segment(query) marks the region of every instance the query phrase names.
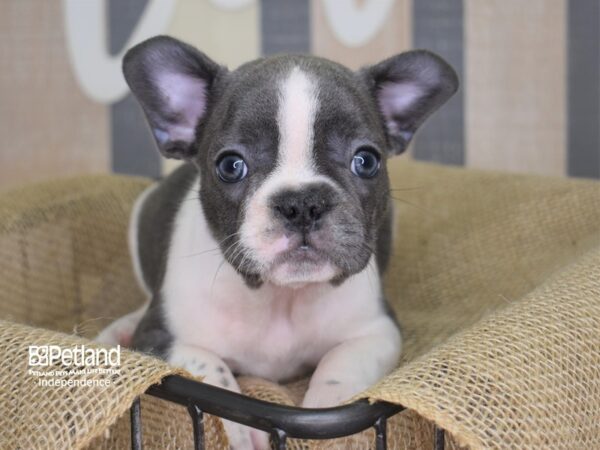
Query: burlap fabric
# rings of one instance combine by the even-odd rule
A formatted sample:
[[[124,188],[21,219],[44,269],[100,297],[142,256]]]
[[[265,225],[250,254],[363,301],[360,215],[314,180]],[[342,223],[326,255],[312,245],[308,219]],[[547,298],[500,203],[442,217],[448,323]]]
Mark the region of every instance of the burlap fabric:
[[[447,447],[600,449],[600,185],[595,182],[497,174],[396,161],[391,168],[396,208],[396,235],[393,260],[386,281],[386,292],[401,322],[405,340],[402,363],[395,372],[360,396],[401,403],[410,409],[392,419],[389,428],[390,449],[431,448],[434,422],[448,430]],[[143,299],[134,282],[127,255],[125,227],[133,199],[148,182],[141,179],[112,176],[96,176],[46,183],[5,193],[0,197],[0,320],[0,358],[0,448],[128,448],[129,442],[128,408],[133,398],[164,376],[177,370],[155,359],[124,351],[121,372],[109,389],[38,387],[36,378],[27,373],[27,345],[83,343],[113,319],[133,309]],[[144,396],[142,403],[145,448],[167,449],[191,448],[191,425],[184,409]],[[306,386],[305,379],[286,387],[246,377],[239,382],[246,393],[265,399],[291,404],[298,403]],[[368,448],[373,439],[372,432],[334,443],[291,441],[292,448]],[[207,428],[211,448],[226,447],[219,421],[210,419]]]

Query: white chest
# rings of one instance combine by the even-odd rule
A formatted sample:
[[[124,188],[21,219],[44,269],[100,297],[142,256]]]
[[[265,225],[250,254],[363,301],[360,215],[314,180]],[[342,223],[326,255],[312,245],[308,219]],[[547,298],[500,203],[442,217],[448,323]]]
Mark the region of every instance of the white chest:
[[[274,380],[282,380],[298,375],[310,367],[315,366],[325,353],[360,330],[369,319],[381,314],[378,284],[371,282],[376,273],[355,275],[338,288],[326,284],[295,290],[277,288],[268,284],[256,290],[247,288],[230,266],[223,266],[212,284],[207,285],[201,276],[190,282],[190,278],[178,277],[177,289],[163,291],[169,328],[176,340],[212,351],[221,357],[234,372],[253,375]]]
[[[259,376],[274,380],[282,380],[297,375],[305,369],[315,365],[327,351],[348,338],[370,318],[382,314],[378,273],[373,260],[363,271],[347,280],[337,288],[327,283],[312,285],[301,289],[281,288],[268,284],[256,289],[249,288],[231,266],[224,262],[216,242],[209,231],[201,211],[196,202],[185,202],[176,219],[162,291],[162,297],[168,328],[176,341],[214,352],[224,360],[234,372]]]

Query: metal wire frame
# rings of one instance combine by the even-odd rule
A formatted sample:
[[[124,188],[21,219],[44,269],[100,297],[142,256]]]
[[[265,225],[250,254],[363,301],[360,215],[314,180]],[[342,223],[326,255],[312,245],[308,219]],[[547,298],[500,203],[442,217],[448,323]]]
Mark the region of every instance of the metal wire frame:
[[[174,375],[166,377],[160,384],[151,386],[145,393],[187,407],[193,427],[194,450],[204,450],[205,446],[204,433],[203,412],[271,433],[272,447],[277,450],[285,450],[287,438],[318,439],[330,439],[352,435],[371,427],[375,428],[376,442],[376,450],[387,450],[387,438],[386,427],[388,418],[404,410],[402,406],[385,402],[369,403],[365,399],[351,404],[331,408],[313,409],[287,406],[259,400],[214,386]],[[142,450],[142,434],[141,405],[138,397],[133,403],[130,410],[131,420],[131,450]],[[434,450],[444,450],[444,431],[436,427],[435,432]]]

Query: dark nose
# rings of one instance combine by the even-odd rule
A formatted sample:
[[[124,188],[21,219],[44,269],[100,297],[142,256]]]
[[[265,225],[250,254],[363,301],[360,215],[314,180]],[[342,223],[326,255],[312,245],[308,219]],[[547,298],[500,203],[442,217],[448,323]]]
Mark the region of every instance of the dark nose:
[[[317,229],[321,222],[321,220],[332,208],[332,189],[327,185],[315,185],[299,190],[287,190],[280,192],[273,197],[272,202],[272,208],[276,216],[284,220],[287,227],[298,231],[306,232]]]

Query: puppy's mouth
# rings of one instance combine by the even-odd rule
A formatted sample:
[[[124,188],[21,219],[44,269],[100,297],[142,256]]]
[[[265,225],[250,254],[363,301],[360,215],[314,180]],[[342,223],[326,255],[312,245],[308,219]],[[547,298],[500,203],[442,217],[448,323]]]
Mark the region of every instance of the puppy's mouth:
[[[337,267],[333,263],[327,253],[317,247],[310,235],[306,236],[301,236],[295,235],[290,237],[286,236],[280,239],[287,244],[285,249],[279,252],[273,260],[265,274],[265,278],[278,285],[295,287],[299,287],[309,283],[324,282],[329,281],[337,275],[338,271]]]
[[[303,242],[286,251],[280,253],[273,262],[273,266],[284,263],[313,264],[319,264],[327,260],[327,258],[322,251],[314,247],[314,245],[307,242]]]

